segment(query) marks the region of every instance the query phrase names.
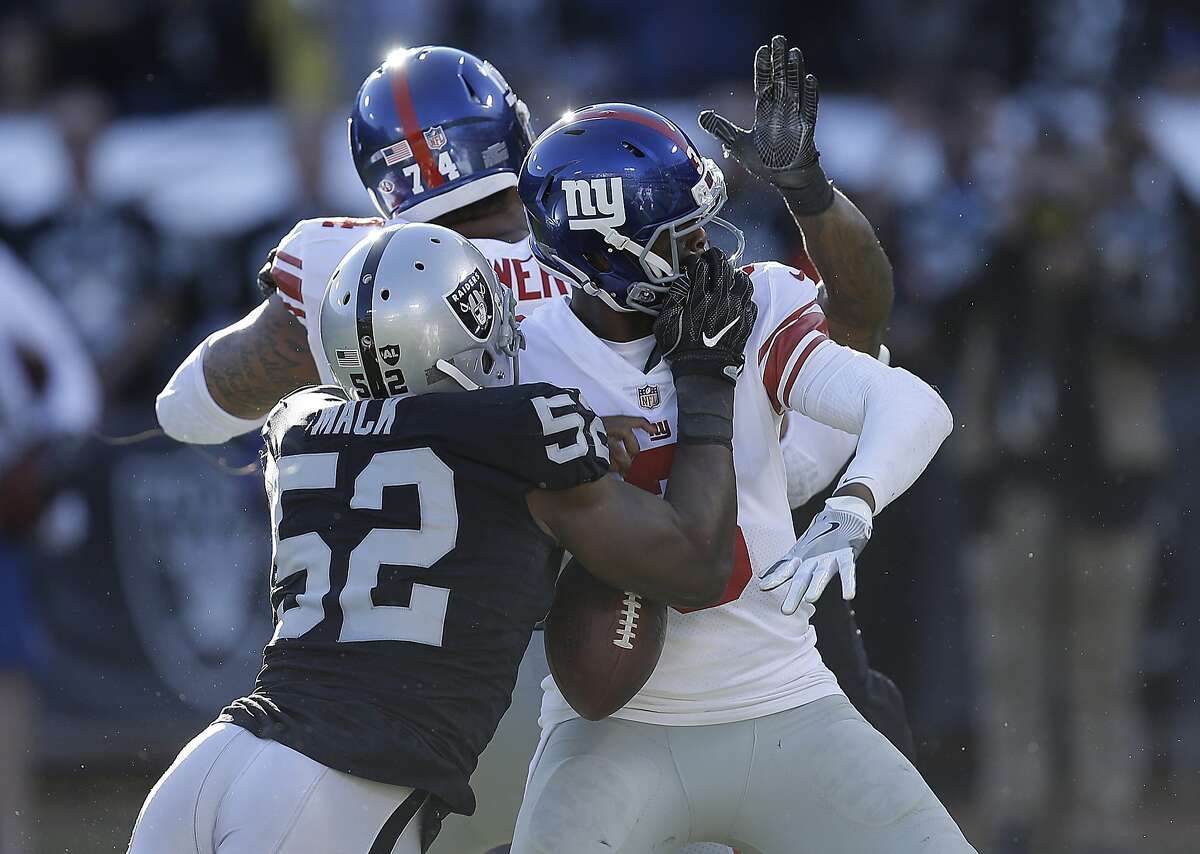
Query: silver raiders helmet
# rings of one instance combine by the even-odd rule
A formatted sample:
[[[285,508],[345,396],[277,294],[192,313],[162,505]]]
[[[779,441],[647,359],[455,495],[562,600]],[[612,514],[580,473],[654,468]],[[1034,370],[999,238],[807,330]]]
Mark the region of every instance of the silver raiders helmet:
[[[490,263],[469,241],[445,227],[422,223],[404,223],[375,231],[351,250],[338,265],[327,286],[318,321],[325,356],[336,382],[354,398],[382,397],[433,392],[469,390],[516,383],[518,349],[522,345],[512,293],[498,283]]]

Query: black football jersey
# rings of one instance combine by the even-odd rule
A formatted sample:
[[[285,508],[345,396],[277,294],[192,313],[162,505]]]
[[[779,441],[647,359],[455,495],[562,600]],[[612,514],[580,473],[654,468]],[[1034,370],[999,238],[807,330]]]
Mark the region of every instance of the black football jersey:
[[[219,718],[286,745],[331,768],[373,780],[430,791],[458,812],[471,814],[476,803],[467,781],[511,700],[519,663],[536,624],[550,607],[560,555],[555,542],[540,529],[527,510],[526,495],[533,488],[564,489],[593,481],[606,475],[608,455],[602,424],[574,391],[536,384],[402,399],[350,401],[340,389],[324,387],[298,391],[282,401],[264,427],[266,485],[275,524],[270,597],[276,625],[253,693],[230,704]]]

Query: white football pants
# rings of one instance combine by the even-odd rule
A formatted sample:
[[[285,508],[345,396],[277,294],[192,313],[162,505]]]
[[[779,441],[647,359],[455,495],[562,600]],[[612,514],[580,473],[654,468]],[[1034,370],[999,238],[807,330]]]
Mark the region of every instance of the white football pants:
[[[431,854],[481,854],[512,840],[529,766],[540,740],[538,721],[543,693],[540,683],[549,673],[542,632],[535,632],[522,661],[511,705],[502,719],[494,737],[482,755],[470,782],[477,796],[477,810],[471,818],[454,813],[446,817],[440,833],[430,850]],[[730,849],[724,846],[693,845],[684,849],[684,854],[729,854]]]
[[[726,843],[747,854],[976,854],[951,817],[913,766],[855,710],[841,694],[760,719],[705,726],[662,726],[612,719],[596,722],[574,719],[550,728],[540,743],[517,824],[511,854],[673,854],[693,840]]]
[[[337,772],[281,744],[261,739],[234,724],[214,723],[192,740],[151,790],[134,827],[128,854],[403,854],[420,854],[420,818],[418,814],[425,794]]]

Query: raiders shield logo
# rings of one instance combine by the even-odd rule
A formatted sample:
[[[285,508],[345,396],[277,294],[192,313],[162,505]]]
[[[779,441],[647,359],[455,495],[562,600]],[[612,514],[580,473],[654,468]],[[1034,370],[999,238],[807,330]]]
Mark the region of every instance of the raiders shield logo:
[[[482,271],[476,269],[444,298],[465,330],[475,339],[482,342],[489,339],[492,329],[495,311],[492,292]]]
[[[424,131],[424,137],[429,147],[434,150],[439,150],[445,147],[447,143],[447,138],[442,127],[441,125],[433,126]]]
[[[386,364],[393,367],[399,362],[401,354],[401,348],[397,345],[387,345],[380,348],[378,352],[380,356]]]
[[[638,401],[640,406],[645,409],[653,409],[659,406],[661,401],[658,385],[646,385],[637,389]]]

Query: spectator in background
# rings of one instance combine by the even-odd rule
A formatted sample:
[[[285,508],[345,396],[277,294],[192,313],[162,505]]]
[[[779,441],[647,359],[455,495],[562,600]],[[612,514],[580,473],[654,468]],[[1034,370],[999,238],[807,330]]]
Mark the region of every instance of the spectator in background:
[[[47,47],[43,34],[30,17],[15,13],[0,18],[0,110],[23,111],[38,107],[47,83]]]
[[[33,848],[30,836],[31,776],[35,750],[34,729],[35,696],[29,670],[36,660],[35,633],[28,590],[31,565],[26,551],[47,490],[49,474],[65,438],[83,435],[95,421],[99,405],[95,373],[60,310],[8,249],[0,244],[0,369],[0,854],[31,854]]]
[[[94,150],[110,118],[108,100],[95,90],[79,89],[60,94],[52,110],[60,131],[72,178],[69,192],[56,211],[15,236],[25,260],[55,298],[97,366],[109,404],[153,398],[154,355],[175,321],[175,292],[160,256],[163,241],[152,225],[138,211],[103,198],[96,190],[91,167]]]
[[[1164,251],[1177,224],[1174,197],[1137,184],[1148,169],[1166,175],[1128,132],[1111,127],[1100,146],[1081,149],[1057,133],[1044,133],[1027,163],[1023,215],[980,281],[975,327],[963,330],[971,344],[962,363],[963,386],[975,397],[957,408],[973,445],[977,493],[985,496],[984,524],[968,559],[974,614],[971,622],[981,678],[979,699],[982,800],[995,824],[996,852],[1034,852],[1033,837],[1050,810],[1067,813],[1073,852],[1132,852],[1134,810],[1150,761],[1143,725],[1138,660],[1158,546],[1149,501],[1161,487],[1168,450],[1154,343],[1167,333],[1173,313],[1162,306],[1183,270]],[[1054,739],[1063,720],[1068,764],[1063,774],[1053,773]]]

